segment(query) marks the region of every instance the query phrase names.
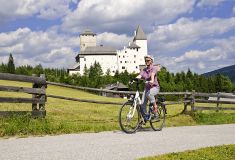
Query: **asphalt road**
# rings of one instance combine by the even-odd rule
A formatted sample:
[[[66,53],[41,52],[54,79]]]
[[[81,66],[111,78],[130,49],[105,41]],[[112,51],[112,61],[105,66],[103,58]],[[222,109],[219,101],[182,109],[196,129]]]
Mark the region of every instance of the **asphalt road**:
[[[23,138],[18,138],[0,139],[0,160],[74,160],[87,160],[85,159],[94,160],[120,160],[127,159],[127,160],[166,153],[195,149],[203,147],[220,145],[225,144],[235,144],[235,124],[229,124],[227,125],[194,126],[188,127],[177,127],[165,128],[159,132],[155,132],[151,130],[145,131],[140,131],[135,134],[126,134],[120,131],[112,132],[91,133],[77,134],[72,134],[56,136],[35,137]]]

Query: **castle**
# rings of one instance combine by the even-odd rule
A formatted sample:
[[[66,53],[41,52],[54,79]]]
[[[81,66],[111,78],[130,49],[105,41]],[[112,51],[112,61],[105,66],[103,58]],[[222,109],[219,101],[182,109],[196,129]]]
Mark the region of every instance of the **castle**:
[[[144,56],[148,55],[147,50],[147,38],[144,32],[140,26],[138,26],[134,34],[133,42],[129,42],[127,48],[126,46],[121,50],[117,50],[111,47],[101,45],[97,47],[97,39],[96,34],[91,31],[92,30],[87,29],[82,33],[80,35],[80,53],[76,56],[76,60],[77,64],[72,68],[67,70],[70,75],[79,73],[79,74],[83,75],[85,66],[89,69],[91,65],[97,62],[101,65],[103,71],[105,74],[109,68],[110,74],[114,75],[116,71],[123,72],[126,70],[130,73],[139,73],[141,65],[142,67],[145,63],[144,60]]]

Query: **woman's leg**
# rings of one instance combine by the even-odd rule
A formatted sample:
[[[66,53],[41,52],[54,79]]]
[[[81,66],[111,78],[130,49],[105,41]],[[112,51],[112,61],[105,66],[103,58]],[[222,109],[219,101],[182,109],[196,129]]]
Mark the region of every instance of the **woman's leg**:
[[[156,102],[155,97],[159,92],[159,88],[155,87],[151,88],[148,95],[148,100],[149,98],[150,103],[152,103],[154,108],[153,107],[153,112],[156,113],[157,111],[157,106]]]

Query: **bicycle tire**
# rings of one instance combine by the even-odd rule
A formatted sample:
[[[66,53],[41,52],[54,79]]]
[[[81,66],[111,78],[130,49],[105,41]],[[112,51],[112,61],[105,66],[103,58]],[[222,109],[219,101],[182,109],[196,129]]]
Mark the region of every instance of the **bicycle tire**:
[[[166,112],[165,107],[164,105],[160,105],[159,107],[158,105],[158,110],[156,114],[157,118],[151,118],[150,123],[151,128],[155,131],[161,131],[164,126],[165,122],[166,114],[165,114]]]
[[[138,106],[137,106],[133,117],[129,116],[134,112],[130,111],[134,108],[133,103],[128,101],[129,102],[124,103],[122,107],[120,108],[119,115],[119,123],[120,127],[124,132],[129,134],[134,133],[136,132],[139,127],[140,117],[139,109]]]

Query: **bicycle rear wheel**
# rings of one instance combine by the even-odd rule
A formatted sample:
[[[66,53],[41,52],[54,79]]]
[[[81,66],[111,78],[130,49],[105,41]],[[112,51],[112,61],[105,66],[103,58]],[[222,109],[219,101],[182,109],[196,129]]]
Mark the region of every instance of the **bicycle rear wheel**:
[[[119,112],[119,124],[122,130],[126,133],[135,133],[139,126],[140,117],[139,114],[138,108],[137,106],[135,110],[132,102],[126,102],[121,108]]]
[[[150,124],[153,130],[156,131],[161,131],[164,126],[165,120],[165,107],[164,105],[160,105],[159,107],[158,105],[158,110],[156,114],[156,117],[152,117],[150,121]]]

